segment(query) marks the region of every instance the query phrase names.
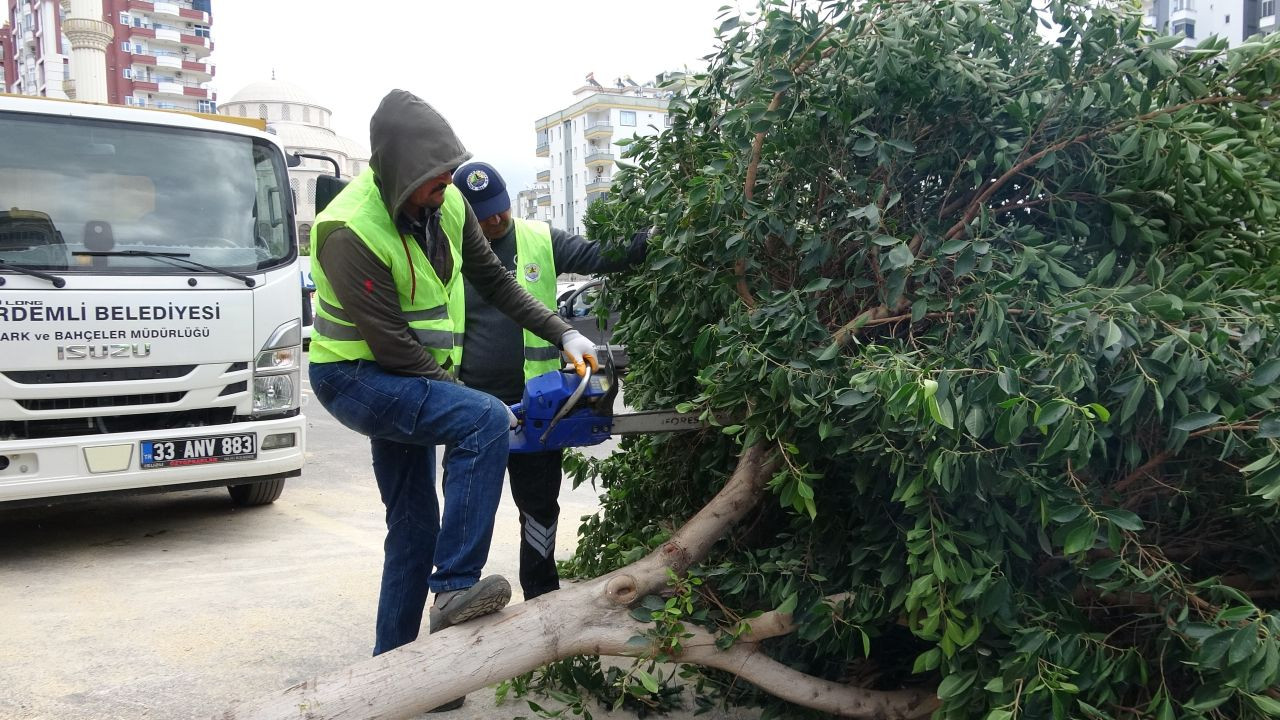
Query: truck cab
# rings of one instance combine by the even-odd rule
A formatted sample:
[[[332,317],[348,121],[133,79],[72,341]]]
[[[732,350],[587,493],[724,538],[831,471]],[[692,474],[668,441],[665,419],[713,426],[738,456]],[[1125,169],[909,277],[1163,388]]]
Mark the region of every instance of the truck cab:
[[[219,117],[0,95],[0,305],[0,504],[40,502],[99,494],[227,485],[233,501],[246,505],[269,503],[279,496],[286,478],[301,474],[306,428],[301,412],[302,316],[297,245],[284,151],[260,126]]]

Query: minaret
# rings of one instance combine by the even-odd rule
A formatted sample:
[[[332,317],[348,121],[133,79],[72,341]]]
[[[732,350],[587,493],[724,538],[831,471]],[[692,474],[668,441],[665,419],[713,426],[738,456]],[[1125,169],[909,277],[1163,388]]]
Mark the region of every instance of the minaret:
[[[81,101],[103,103],[109,102],[106,77],[106,50],[115,35],[112,26],[102,20],[103,14],[102,0],[62,0],[62,6],[66,11],[66,16],[62,23],[62,30],[71,43],[71,80],[64,82],[64,89],[68,96]]]

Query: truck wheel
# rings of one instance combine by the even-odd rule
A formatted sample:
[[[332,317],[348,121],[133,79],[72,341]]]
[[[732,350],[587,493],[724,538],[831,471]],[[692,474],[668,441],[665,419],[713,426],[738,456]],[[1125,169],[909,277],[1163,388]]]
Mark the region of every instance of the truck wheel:
[[[270,504],[279,498],[282,493],[286,480],[282,478],[260,482],[238,485],[232,485],[227,488],[232,500],[237,506],[246,507]]]

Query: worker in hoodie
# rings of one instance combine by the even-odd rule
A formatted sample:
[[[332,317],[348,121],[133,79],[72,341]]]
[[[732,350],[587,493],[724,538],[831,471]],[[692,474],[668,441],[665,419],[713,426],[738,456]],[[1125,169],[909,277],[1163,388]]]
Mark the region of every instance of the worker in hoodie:
[[[493,250],[516,281],[549,308],[555,308],[557,289],[556,280],[559,273],[594,274],[624,270],[644,260],[649,231],[634,233],[625,252],[606,253],[603,245],[539,222],[512,217],[510,199],[502,176],[491,164],[473,161],[459,167],[454,174],[454,184],[472,207]],[[521,400],[526,380],[561,366],[558,349],[520,327],[488,303],[472,283],[465,282],[465,329],[459,377],[468,387],[481,389],[512,405]],[[507,459],[511,494],[520,513],[521,537],[519,567],[519,580],[525,600],[559,589],[554,550],[559,513],[558,496],[562,478],[563,449],[545,452],[513,454]]]
[[[510,584],[501,576],[480,577],[489,549],[507,461],[509,432],[516,420],[501,400],[458,383],[452,374],[462,353],[455,326],[463,327],[464,295],[456,290],[464,277],[487,302],[538,337],[560,348],[576,366],[595,365],[594,345],[519,286],[492,251],[472,209],[451,182],[453,171],[471,157],[442,116],[418,97],[397,89],[385,97],[370,121],[370,168],[353,180],[316,219],[312,230],[313,274],[318,302],[310,350],[310,378],[317,400],[344,425],[370,438],[374,473],[386,511],[386,533],[374,655],[417,639],[429,589],[436,594],[429,618],[431,632],[499,610],[510,600]],[[449,445],[441,517],[434,486],[436,445]]]

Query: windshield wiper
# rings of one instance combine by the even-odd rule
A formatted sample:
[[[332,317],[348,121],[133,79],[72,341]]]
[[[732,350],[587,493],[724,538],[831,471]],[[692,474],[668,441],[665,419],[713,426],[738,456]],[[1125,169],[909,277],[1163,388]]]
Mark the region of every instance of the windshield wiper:
[[[237,273],[212,266],[188,259],[190,253],[166,253],[138,250],[121,250],[119,251],[87,251],[73,252],[73,256],[108,257],[143,257],[155,259],[177,267],[195,267],[236,279],[241,281],[248,287],[253,287],[257,284],[253,278]]]
[[[16,264],[0,259],[0,270],[7,269],[19,273],[24,274],[45,280],[49,282],[56,288],[61,288],[65,286],[66,282],[64,278],[32,269],[21,265]],[[4,279],[0,277],[0,285],[4,284]]]

